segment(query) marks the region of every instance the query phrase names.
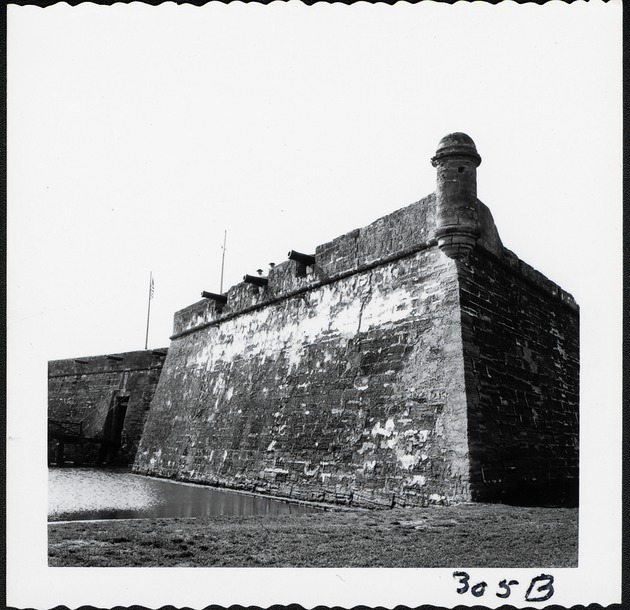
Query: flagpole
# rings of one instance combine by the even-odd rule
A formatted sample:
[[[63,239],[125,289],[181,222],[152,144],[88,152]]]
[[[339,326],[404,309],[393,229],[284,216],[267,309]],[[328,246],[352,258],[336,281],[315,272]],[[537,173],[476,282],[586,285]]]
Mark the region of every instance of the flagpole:
[[[151,270],[150,275],[148,300],[147,323],[146,330],[145,347],[145,351],[148,347],[149,322],[150,320],[150,307],[151,301],[153,294],[153,281],[152,272]]]
[[[225,230],[224,233],[224,239],[222,251],[222,262],[221,269],[220,290],[220,294],[223,294],[223,288],[224,266],[225,256],[226,244],[226,240],[227,230]]]

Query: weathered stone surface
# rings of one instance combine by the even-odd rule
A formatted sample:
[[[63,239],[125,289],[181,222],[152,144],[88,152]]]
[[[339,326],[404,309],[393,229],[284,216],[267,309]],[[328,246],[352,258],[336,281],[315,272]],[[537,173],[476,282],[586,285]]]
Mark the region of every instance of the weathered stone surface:
[[[313,266],[287,261],[270,269],[268,286],[260,288],[243,283],[231,288],[221,310],[205,299],[176,314],[173,340],[134,467],[139,472],[311,500],[356,504],[370,507],[413,506],[456,500],[544,501],[550,489],[563,489],[560,500],[570,501],[577,480],[578,380],[578,310],[571,296],[503,247],[488,207],[470,195],[475,193],[473,161],[468,173],[458,171],[459,163],[440,174],[438,183],[464,176],[467,188],[451,186],[414,204],[318,247]],[[458,217],[474,239],[465,255],[435,238],[446,218],[455,226]],[[466,194],[463,213],[447,210],[449,192]]]
[[[302,274],[294,260],[272,268],[266,290],[240,285],[228,291],[228,302],[220,315],[203,301],[177,315],[174,337],[135,464],[136,471],[296,497],[379,506],[406,502],[416,504],[444,498],[463,499],[469,498],[466,406],[456,264],[428,243],[436,199],[430,197],[317,249],[317,263]]]
[[[529,266],[510,257],[504,261],[498,260],[481,249],[477,249],[468,263],[460,268],[460,293],[468,406],[472,498],[480,500],[504,500],[532,504],[548,502],[577,503],[579,458],[578,447],[579,412],[579,311],[571,296]]]
[[[225,304],[206,298],[176,313],[171,343],[134,462],[137,472],[301,499],[376,507],[415,506],[461,500],[576,503],[577,498],[579,407],[579,309],[570,295],[503,247],[489,209],[476,198],[476,167],[481,162],[471,138],[462,133],[444,137],[434,161],[439,173],[437,193],[316,248],[314,265],[288,260],[271,268],[264,288],[243,282],[229,289]],[[77,409],[77,417],[107,411],[109,403],[101,397],[129,388],[130,378],[119,370],[103,372],[88,385],[75,369],[53,378],[51,396],[65,396],[61,410]]]
[[[120,448],[117,453],[116,462],[122,464],[133,462],[147,415],[158,382],[167,349],[132,352],[93,357],[51,361],[48,368],[48,413],[50,419],[83,424],[83,433],[86,437],[99,439],[103,437],[107,415],[118,397],[124,399],[126,406]],[[96,443],[85,446],[84,459],[89,462],[97,460],[99,447]],[[68,445],[66,451],[68,459],[74,459],[76,446]],[[52,445],[48,452],[55,451]]]

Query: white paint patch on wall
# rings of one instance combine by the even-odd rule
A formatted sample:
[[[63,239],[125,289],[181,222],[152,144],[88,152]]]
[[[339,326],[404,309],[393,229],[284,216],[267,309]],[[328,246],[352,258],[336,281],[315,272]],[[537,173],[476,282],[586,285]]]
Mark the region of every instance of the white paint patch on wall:
[[[158,450],[154,452],[153,456],[150,458],[149,463],[152,468],[157,462],[161,460],[162,449],[158,449]]]
[[[397,458],[403,468],[408,470],[416,466],[420,459],[420,456],[417,454],[406,454],[404,451],[400,450],[397,453]]]
[[[350,339],[356,336],[359,318],[363,330],[404,319],[410,316],[412,300],[409,290],[403,287],[387,292],[378,287],[374,287],[365,301],[345,298],[349,288],[338,283],[322,287],[307,296],[312,306],[307,309],[310,315],[297,318],[286,314],[277,306],[266,307],[242,316],[238,316],[223,323],[218,327],[209,330],[210,338],[202,342],[201,348],[194,351],[195,356],[187,362],[186,368],[197,367],[211,368],[219,361],[231,361],[235,356],[244,354],[263,359],[277,357],[278,351],[284,352],[290,371],[299,366],[304,347],[317,341],[327,334],[334,334],[337,338]],[[413,316],[421,315],[416,298]],[[332,360],[332,354],[326,352],[325,362]],[[277,316],[283,315],[283,323],[278,325]]]
[[[393,323],[410,317],[412,306],[412,296],[408,290],[402,287],[389,291],[385,292],[378,285],[373,288],[369,298],[365,303],[362,313],[362,330],[367,330],[372,327],[378,326],[384,323]],[[418,316],[422,315],[422,301],[417,298],[413,309],[413,315]]]
[[[264,471],[267,472],[277,474],[288,474],[289,472],[288,470],[279,468],[265,468]]]
[[[315,475],[318,471],[319,469],[319,465],[318,465],[313,469],[309,469],[309,464],[305,464],[304,467],[304,474],[307,476],[311,476]]]
[[[424,486],[426,482],[426,478],[422,475],[414,475],[411,480],[409,486]]]
[[[395,425],[393,418],[389,418],[386,422],[384,427],[381,426],[380,422],[377,422],[374,426],[371,432],[371,436],[381,435],[386,437],[390,437],[394,433]]]
[[[360,391],[364,391],[368,389],[369,385],[369,377],[361,377],[354,382],[354,388]]]
[[[364,452],[373,450],[377,447],[374,443],[368,442],[363,442],[362,447],[356,452],[361,456]]]

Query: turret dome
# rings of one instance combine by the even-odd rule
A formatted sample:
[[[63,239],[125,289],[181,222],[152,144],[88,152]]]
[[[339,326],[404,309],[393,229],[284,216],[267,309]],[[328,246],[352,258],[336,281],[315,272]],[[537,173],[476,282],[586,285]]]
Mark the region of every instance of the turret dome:
[[[433,166],[438,160],[448,156],[466,156],[473,157],[477,162],[477,166],[481,162],[481,158],[478,153],[474,142],[471,137],[464,133],[460,132],[456,132],[447,135],[440,140],[436,153],[432,160]]]

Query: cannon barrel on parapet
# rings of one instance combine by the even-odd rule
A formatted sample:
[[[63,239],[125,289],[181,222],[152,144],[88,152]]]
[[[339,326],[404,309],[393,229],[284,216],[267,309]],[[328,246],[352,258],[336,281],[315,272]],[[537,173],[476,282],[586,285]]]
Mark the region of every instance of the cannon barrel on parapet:
[[[219,294],[205,291],[202,291],[201,295],[203,298],[207,298],[213,300],[218,303],[223,304],[227,304],[227,295],[223,294]]]
[[[268,277],[256,276],[247,274],[243,276],[243,281],[260,287],[265,287],[268,283]]]
[[[295,250],[290,250],[288,253],[288,259],[301,263],[308,266],[314,265],[316,261],[315,255],[304,254]]]

